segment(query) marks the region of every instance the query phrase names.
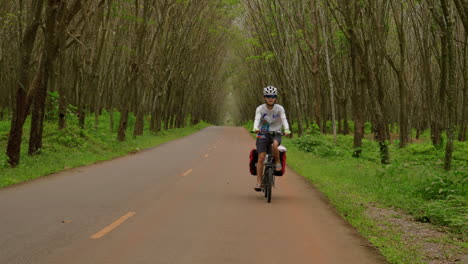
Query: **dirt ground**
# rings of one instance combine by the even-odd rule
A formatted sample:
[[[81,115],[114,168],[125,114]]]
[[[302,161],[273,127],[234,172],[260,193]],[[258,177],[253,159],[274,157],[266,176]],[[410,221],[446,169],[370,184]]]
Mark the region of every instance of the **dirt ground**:
[[[417,249],[421,255],[423,255],[426,261],[431,264],[453,264],[468,263],[468,256],[462,247],[449,242],[450,239],[456,241],[459,239],[454,237],[447,231],[427,223],[416,222],[411,216],[407,215],[400,211],[386,208],[380,208],[373,205],[369,205],[366,212],[369,217],[377,220],[380,224],[379,226],[384,229],[390,229],[401,234],[401,238],[404,244]]]

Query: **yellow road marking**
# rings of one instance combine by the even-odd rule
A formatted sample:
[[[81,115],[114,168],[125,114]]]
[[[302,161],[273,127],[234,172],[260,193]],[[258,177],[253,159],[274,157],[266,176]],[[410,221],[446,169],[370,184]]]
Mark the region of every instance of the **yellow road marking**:
[[[120,225],[128,219],[136,214],[136,212],[130,212],[120,218],[114,222],[89,238],[93,239],[98,239],[102,237]]]
[[[186,176],[190,174],[190,173],[194,170],[190,169],[184,173],[183,176]]]

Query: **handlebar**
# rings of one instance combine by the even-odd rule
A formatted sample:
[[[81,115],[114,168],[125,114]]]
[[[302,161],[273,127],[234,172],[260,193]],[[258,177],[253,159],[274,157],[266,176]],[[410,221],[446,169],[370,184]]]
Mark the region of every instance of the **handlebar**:
[[[261,132],[258,133],[254,131],[250,131],[250,133],[252,133],[262,135],[270,135],[272,136],[279,135],[283,136],[285,134],[279,131],[269,131],[265,133],[261,133]]]

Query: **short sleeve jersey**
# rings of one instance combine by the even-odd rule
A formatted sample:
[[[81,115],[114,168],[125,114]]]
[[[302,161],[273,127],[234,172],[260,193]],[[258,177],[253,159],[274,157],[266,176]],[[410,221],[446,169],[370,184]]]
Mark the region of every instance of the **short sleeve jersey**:
[[[263,104],[256,108],[256,111],[254,125],[254,129],[259,129],[262,133],[270,131],[280,131],[283,125],[285,130],[289,130],[289,126],[283,106],[276,104],[274,106],[271,110],[265,105],[267,104]]]

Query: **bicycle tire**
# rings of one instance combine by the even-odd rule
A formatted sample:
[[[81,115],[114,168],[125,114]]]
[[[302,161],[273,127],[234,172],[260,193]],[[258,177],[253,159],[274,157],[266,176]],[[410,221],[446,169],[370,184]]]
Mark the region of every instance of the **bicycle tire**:
[[[270,168],[267,172],[266,177],[267,175],[267,185],[266,185],[267,201],[269,203],[271,203],[272,195],[273,177],[273,169]]]
[[[263,184],[262,182],[263,187],[264,197],[267,198],[268,194],[267,188],[266,187],[268,183],[267,181],[268,181],[266,176],[267,174],[265,173],[262,180]]]

